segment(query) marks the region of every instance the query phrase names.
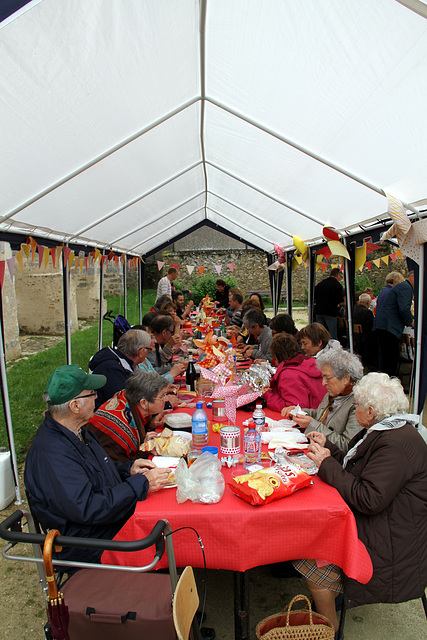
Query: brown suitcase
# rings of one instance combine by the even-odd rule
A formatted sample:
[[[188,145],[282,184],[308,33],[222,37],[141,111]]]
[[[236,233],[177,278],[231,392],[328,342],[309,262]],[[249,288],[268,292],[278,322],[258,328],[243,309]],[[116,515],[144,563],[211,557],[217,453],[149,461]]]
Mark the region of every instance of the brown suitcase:
[[[176,640],[172,614],[172,597],[170,576],[166,574],[148,573],[138,573],[107,570],[83,569],[74,574],[61,588],[65,602],[69,609],[69,634],[71,640],[156,640]]]

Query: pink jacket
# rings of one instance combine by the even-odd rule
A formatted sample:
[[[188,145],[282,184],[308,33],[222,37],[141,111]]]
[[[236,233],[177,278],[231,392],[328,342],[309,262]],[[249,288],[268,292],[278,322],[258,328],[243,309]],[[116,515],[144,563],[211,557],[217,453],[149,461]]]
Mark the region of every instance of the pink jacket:
[[[280,363],[275,374],[271,380],[270,385],[270,389],[263,395],[268,408],[274,411],[280,412],[284,407],[298,404],[302,407],[316,409],[325,395],[325,389],[322,383],[322,375],[316,364],[316,359],[300,354],[290,360]]]

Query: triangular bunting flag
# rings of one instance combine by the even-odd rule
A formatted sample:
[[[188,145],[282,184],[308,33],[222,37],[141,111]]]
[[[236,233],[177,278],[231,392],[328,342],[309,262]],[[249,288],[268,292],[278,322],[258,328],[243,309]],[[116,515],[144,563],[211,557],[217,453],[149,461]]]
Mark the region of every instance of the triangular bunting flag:
[[[31,261],[33,262],[34,260],[35,254],[37,247],[37,242],[31,237],[30,236],[31,251],[32,257]]]
[[[83,261],[84,261],[86,272],[87,274],[88,268],[88,257],[85,257]]]
[[[68,259],[71,253],[72,253],[68,246],[64,246],[63,249],[63,261],[64,267],[67,265]]]
[[[402,252],[399,250],[398,249],[395,253],[397,257],[401,259],[403,256],[402,257]]]
[[[367,245],[364,243],[362,247],[356,247],[355,252],[355,270],[356,272],[359,268],[361,270],[366,260],[367,250]]]
[[[372,260],[373,264],[378,268],[380,268],[381,258],[376,259]]]
[[[219,276],[221,272],[222,266],[223,265],[214,265],[214,267],[218,275]]]
[[[203,274],[205,268],[204,266],[200,267],[199,265],[198,269],[200,273],[200,275],[204,275]]]
[[[307,246],[301,239],[296,236],[293,236],[293,242],[297,250],[301,255],[303,260],[306,260],[308,256],[308,250]]]
[[[5,274],[5,261],[3,260],[1,261],[0,262],[0,288],[3,289],[4,278]]]
[[[193,266],[191,266],[187,265],[187,270],[190,276],[193,272],[195,267]]]
[[[108,256],[106,255],[102,255],[100,264],[101,270],[104,266],[104,265],[108,260]]]
[[[30,248],[30,244],[21,244],[21,249],[25,254],[26,258],[29,259],[30,252],[31,246]]]
[[[76,254],[72,251],[71,251],[68,258],[68,268],[71,269],[75,255]]]
[[[321,267],[321,263],[316,263],[315,266],[315,270],[318,271]],[[293,262],[295,261],[296,262],[295,258],[294,257]],[[298,266],[298,263],[295,264]],[[294,268],[291,269],[294,270]]]
[[[100,262],[101,258],[101,253],[99,249],[97,247],[95,250],[94,258],[94,262],[95,262],[99,259]]]
[[[389,256],[387,255],[382,257],[381,258],[381,259],[387,266],[389,262]]]
[[[119,257],[118,255],[114,255],[114,261],[117,268],[119,264]]]
[[[57,248],[56,247],[52,247],[50,250],[50,255],[51,253],[53,266],[55,269],[56,265],[56,252]]]
[[[231,272],[235,271],[234,270],[234,262],[232,263],[227,263],[227,265]]]
[[[82,275],[83,264],[84,260],[83,258],[80,258],[80,274]]]
[[[157,265],[159,272],[162,269],[165,263],[164,261],[157,261]]]
[[[397,258],[396,256],[396,253],[392,253],[391,255],[390,253],[390,257],[395,263]]]
[[[171,263],[171,267],[178,269],[179,269],[179,266],[181,265],[177,264]]]
[[[296,270],[299,265],[295,258],[293,258],[292,261],[292,272]],[[316,271],[320,268],[320,264],[316,264]]]
[[[321,268],[324,273],[328,265],[326,264],[328,263],[321,263],[320,265],[320,269]]]
[[[63,245],[60,245],[56,247],[57,253],[57,257],[58,263],[60,262],[63,249]]]
[[[366,267],[367,267],[370,272],[371,270],[371,262],[366,262]]]
[[[16,256],[12,256],[11,258],[7,260],[8,267],[10,275],[10,277],[13,283],[14,278],[14,274],[15,262]]]
[[[40,270],[43,261],[44,255],[44,247],[41,245],[37,245],[37,250],[39,258],[39,268]]]
[[[20,268],[22,274],[23,272],[23,257],[24,253],[21,244],[21,248],[19,252],[18,251],[15,257],[16,257],[16,261]]]
[[[44,248],[44,257],[43,255],[44,262],[44,266],[45,270],[46,270],[49,258],[50,253],[49,248],[45,247]]]

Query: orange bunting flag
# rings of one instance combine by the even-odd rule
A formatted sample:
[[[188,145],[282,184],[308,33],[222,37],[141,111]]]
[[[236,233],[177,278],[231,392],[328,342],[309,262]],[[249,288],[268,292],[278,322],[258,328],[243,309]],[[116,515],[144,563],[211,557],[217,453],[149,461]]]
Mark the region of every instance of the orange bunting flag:
[[[84,261],[86,272],[87,274],[88,268],[88,257],[86,257],[85,256]]]
[[[23,272],[23,258],[24,252],[23,254],[22,244],[19,253],[18,251],[15,257],[18,264],[22,274]]]
[[[30,252],[30,248],[31,249],[29,244],[21,244],[21,249],[25,254],[26,258],[29,259]]]
[[[321,263],[320,266],[322,270],[322,272],[326,272],[325,271],[328,265],[327,263]]]
[[[103,268],[105,263],[108,262],[108,256],[106,255],[102,255],[100,265],[101,269]]]
[[[204,275],[203,274],[205,268],[204,266],[200,267],[199,265],[198,269],[200,273],[200,275]]]
[[[3,289],[4,278],[5,274],[5,261],[0,261],[0,288]]]
[[[36,241],[31,237],[30,238],[31,249],[32,259],[32,263],[34,260],[35,254],[37,247],[38,246]]]
[[[114,261],[117,268],[119,264],[119,257],[118,255],[114,255]]]
[[[398,249],[395,253],[396,256],[401,259],[403,256],[402,257],[402,252],[399,250]]]
[[[138,264],[138,257],[135,256],[133,259],[134,268],[137,268]]]

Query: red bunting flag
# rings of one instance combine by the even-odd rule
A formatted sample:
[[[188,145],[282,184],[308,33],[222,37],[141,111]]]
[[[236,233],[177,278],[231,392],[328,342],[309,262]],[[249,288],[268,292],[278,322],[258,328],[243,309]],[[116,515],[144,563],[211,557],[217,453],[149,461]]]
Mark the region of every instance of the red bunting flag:
[[[331,251],[329,247],[327,246],[323,248],[316,251],[315,253],[316,255],[319,254],[323,255],[326,259],[329,259],[331,255]]]
[[[395,261],[395,263],[397,258],[395,253],[391,253],[393,254],[390,254],[390,258],[394,261]]]
[[[50,250],[50,252],[52,259],[53,266],[55,269],[56,265],[56,247],[52,247]]]
[[[365,265],[368,269],[370,272],[371,270],[371,262],[366,262]]]
[[[179,264],[175,264],[171,263],[171,267],[178,269],[179,269],[180,264],[179,266]]]
[[[64,246],[63,249],[63,261],[64,267],[66,266],[70,255],[72,253],[70,248],[66,246]]]
[[[37,242],[31,237],[30,236],[30,241],[32,258],[31,260],[33,263],[35,255],[35,254],[37,247]]]
[[[88,257],[85,257],[84,260],[85,267],[86,269],[86,274],[88,270]]]
[[[328,263],[322,263],[324,262],[320,263],[320,267],[322,270],[322,272],[326,272],[325,271],[328,265]]]
[[[5,274],[5,261],[0,261],[0,288],[3,289],[4,278]]]

